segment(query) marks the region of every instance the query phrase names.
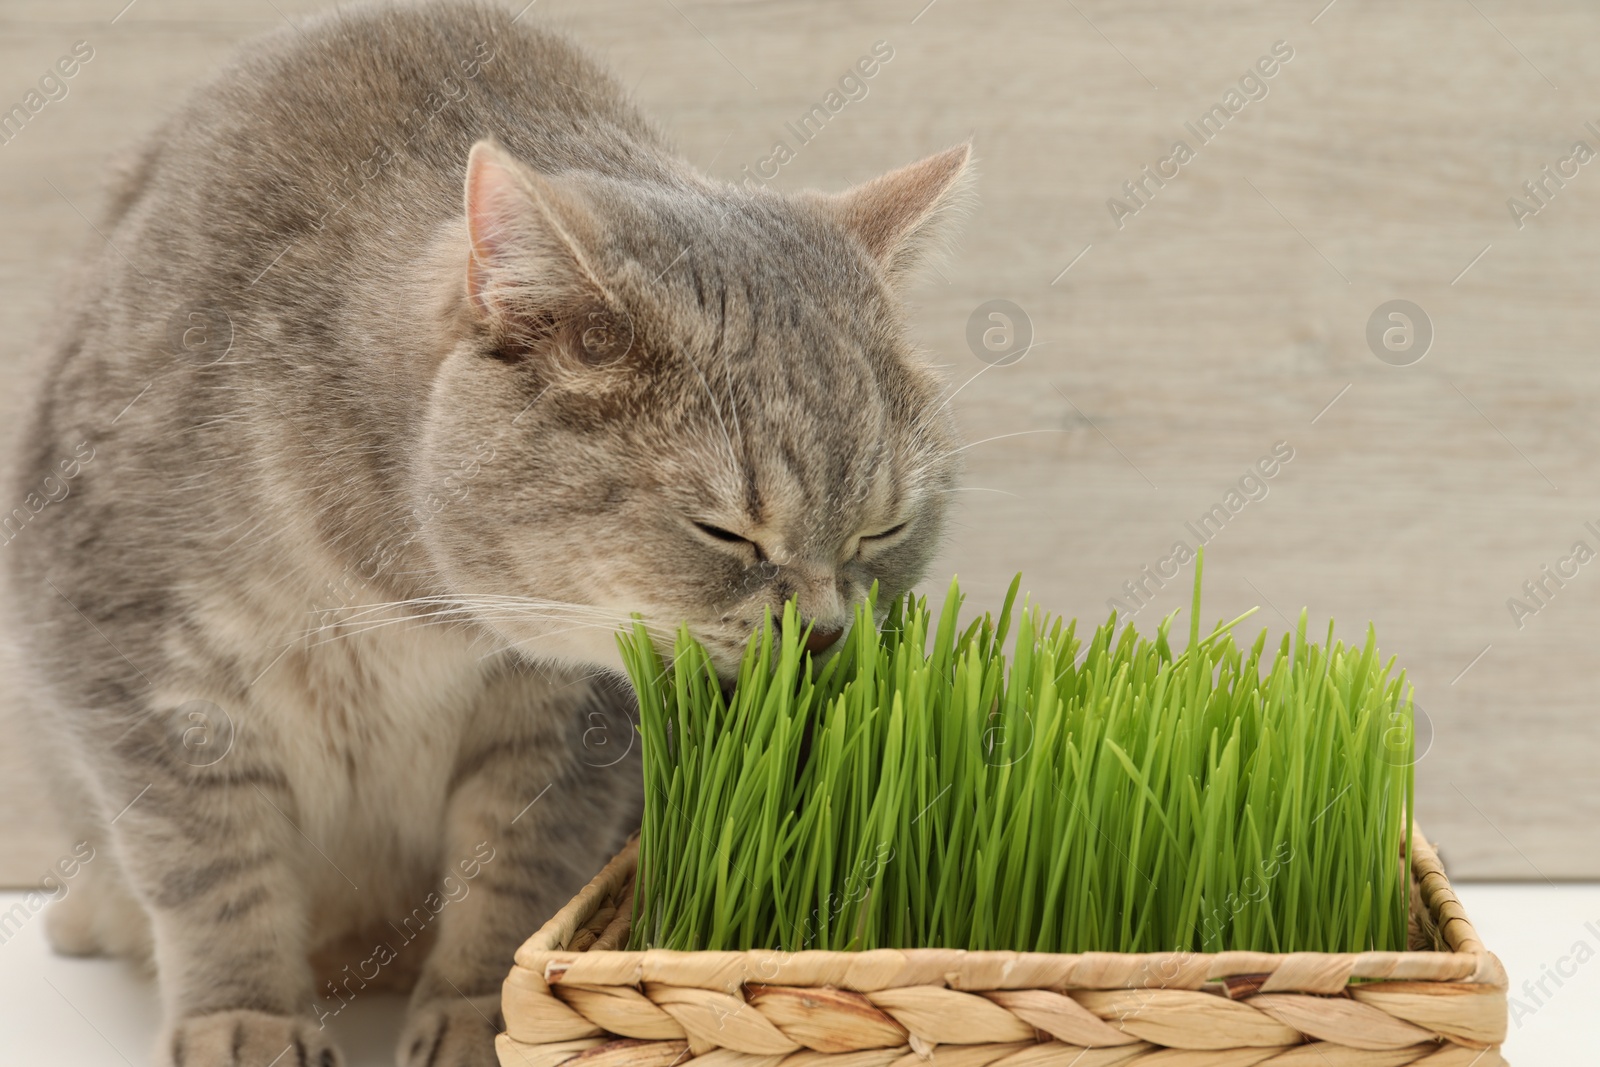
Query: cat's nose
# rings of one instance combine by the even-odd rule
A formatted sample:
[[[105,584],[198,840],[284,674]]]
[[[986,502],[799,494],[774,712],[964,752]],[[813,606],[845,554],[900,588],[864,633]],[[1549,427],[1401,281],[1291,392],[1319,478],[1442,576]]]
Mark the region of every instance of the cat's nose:
[[[813,654],[819,654],[833,645],[843,633],[843,627],[827,629],[814,627],[808,636],[805,645],[806,649]]]

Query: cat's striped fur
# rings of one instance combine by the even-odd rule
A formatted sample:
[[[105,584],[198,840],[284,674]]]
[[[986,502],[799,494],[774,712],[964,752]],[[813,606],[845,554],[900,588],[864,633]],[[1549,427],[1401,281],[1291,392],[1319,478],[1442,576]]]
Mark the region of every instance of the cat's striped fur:
[[[190,99],[122,169],[61,330],[16,484],[26,488],[89,442],[94,461],[6,547],[22,639],[38,678],[35,719],[73,828],[97,856],[49,920],[60,950],[148,955],[157,966],[168,1020],[158,1057],[185,1066],[334,1064],[325,1015],[389,977],[415,982],[398,1059],[406,1065],[492,1064],[499,984],[515,947],[597,870],[635,824],[639,775],[614,628],[636,610],[663,636],[684,619],[729,669],[765,609],[794,594],[821,632],[839,628],[875,579],[888,598],[909,589],[937,547],[957,456],[936,380],[907,347],[895,290],[937,237],[966,180],[965,145],[837,195],[747,190],[694,172],[597,66],[565,40],[495,7],[438,4],[347,9],[258,40]]]

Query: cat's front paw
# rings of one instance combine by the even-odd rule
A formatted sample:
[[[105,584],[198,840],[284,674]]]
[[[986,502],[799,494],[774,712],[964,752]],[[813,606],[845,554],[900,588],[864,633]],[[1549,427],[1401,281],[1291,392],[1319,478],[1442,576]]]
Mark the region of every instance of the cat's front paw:
[[[277,1015],[251,1010],[232,1010],[183,1019],[175,1024],[164,1046],[170,1067],[343,1067],[344,1059],[332,1043],[331,1037],[308,1019]]]
[[[472,997],[450,997],[414,1004],[410,1010],[398,1049],[398,1064],[402,1067],[495,1067],[498,1063],[494,1043],[496,1034],[504,1028],[500,1011],[500,999],[498,993]]]

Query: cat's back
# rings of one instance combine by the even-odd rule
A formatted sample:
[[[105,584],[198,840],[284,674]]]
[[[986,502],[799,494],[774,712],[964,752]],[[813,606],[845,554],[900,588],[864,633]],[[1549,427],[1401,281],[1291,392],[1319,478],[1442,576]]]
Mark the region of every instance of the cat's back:
[[[475,141],[491,136],[538,170],[582,168],[637,178],[671,179],[680,169],[661,132],[628,102],[618,81],[565,37],[497,5],[438,0],[429,3],[357,6],[291,26],[252,44],[190,99],[158,136],[159,148],[134,197],[164,232],[194,230],[189,246],[207,249],[207,278],[243,293],[263,283],[276,255],[293,245],[338,255],[362,246],[390,252],[459,212],[466,155]],[[336,261],[313,256],[284,264],[290,269],[337,269]]]

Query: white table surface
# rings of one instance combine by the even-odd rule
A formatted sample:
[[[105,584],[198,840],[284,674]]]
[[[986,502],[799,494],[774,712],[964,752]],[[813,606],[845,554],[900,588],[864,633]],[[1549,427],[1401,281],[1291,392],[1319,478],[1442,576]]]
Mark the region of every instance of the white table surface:
[[[1600,1063],[1600,885],[1466,884],[1456,888],[1480,933],[1506,966],[1512,981],[1512,1023],[1504,1053],[1514,1067],[1567,1067]],[[158,1025],[156,988],[120,962],[58,958],[50,952],[37,917],[0,946],[0,1065],[74,1067],[124,1064],[140,1067],[149,1062]],[[331,1023],[351,1067],[386,1067],[393,1063],[393,1045],[405,1003],[403,996],[375,994],[356,1000]],[[22,898],[20,893],[0,893],[0,912]]]

